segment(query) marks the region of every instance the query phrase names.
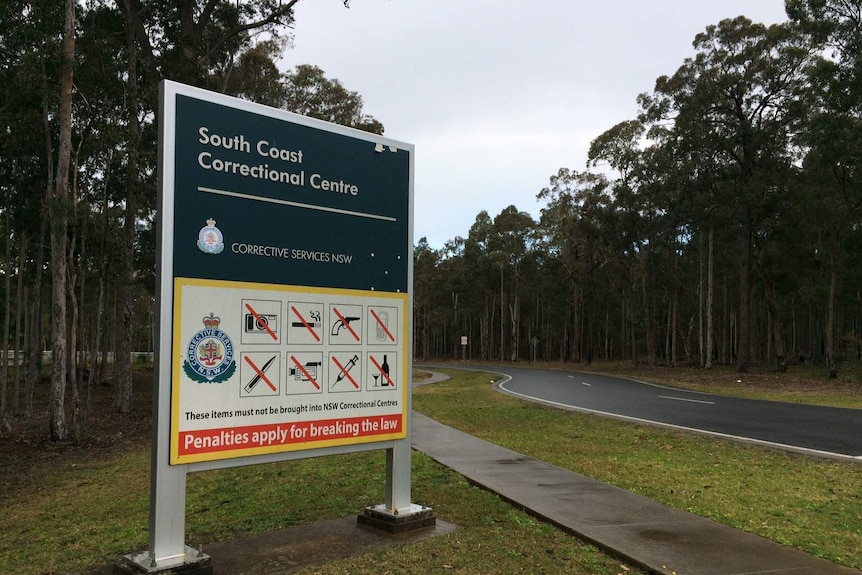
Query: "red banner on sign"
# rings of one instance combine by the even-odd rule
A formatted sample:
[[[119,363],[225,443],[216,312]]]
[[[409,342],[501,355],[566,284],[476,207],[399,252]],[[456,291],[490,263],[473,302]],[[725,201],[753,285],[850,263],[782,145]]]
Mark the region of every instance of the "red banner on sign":
[[[239,450],[347,439],[402,434],[403,419],[401,414],[388,414],[368,416],[250,426],[217,428],[213,429],[185,431],[179,433],[178,456],[186,456],[208,453],[229,452]]]

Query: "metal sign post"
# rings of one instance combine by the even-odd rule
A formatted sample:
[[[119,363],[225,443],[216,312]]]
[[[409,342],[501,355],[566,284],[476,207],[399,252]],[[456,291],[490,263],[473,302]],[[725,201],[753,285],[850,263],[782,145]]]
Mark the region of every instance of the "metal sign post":
[[[184,543],[186,474],[190,472],[375,449],[387,450],[386,502],[365,512],[375,521],[416,516],[428,522],[428,509],[410,503],[410,395],[412,364],[412,259],[413,149],[411,145],[166,81],[161,85],[158,308],[149,550],[125,557],[127,565],[149,573],[210,560]]]

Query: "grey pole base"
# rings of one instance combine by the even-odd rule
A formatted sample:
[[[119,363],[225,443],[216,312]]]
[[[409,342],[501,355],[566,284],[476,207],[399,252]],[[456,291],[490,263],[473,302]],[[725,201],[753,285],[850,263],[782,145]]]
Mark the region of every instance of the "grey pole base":
[[[212,575],[213,571],[211,557],[186,545],[185,552],[181,557],[174,558],[170,561],[164,560],[160,563],[155,562],[148,551],[124,555],[120,564],[116,567],[115,572],[127,575],[153,574],[158,575]]]
[[[393,534],[403,533],[425,528],[436,526],[436,516],[432,508],[419,505],[411,504],[408,510],[394,511],[387,510],[384,504],[365,508],[362,514],[357,516],[357,523],[369,527]]]

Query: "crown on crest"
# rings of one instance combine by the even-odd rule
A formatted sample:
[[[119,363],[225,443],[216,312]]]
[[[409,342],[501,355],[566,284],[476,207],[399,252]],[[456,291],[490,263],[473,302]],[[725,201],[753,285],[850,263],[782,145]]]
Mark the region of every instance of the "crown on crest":
[[[210,218],[206,220],[206,222],[208,227],[215,227],[216,222],[214,219]]]
[[[221,321],[219,317],[217,317],[211,312],[209,316],[205,316],[202,320],[206,329],[217,329]]]

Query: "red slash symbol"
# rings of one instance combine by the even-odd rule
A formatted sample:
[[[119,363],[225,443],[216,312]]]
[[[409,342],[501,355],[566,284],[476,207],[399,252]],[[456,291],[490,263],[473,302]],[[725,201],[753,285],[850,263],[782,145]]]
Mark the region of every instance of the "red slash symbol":
[[[338,308],[333,307],[333,311],[337,316],[341,322],[341,325],[347,328],[358,343],[360,341],[360,337],[356,332],[350,325],[350,320],[346,319],[337,309]]]
[[[248,356],[245,356],[245,360],[252,369],[256,372],[256,376],[246,385],[245,389],[247,393],[250,393],[256,384],[261,380],[262,380],[270,387],[272,391],[277,391],[276,386],[266,377],[265,372],[276,358],[278,356],[274,356],[266,362],[263,368],[259,368],[250,360]]]
[[[319,390],[321,389],[320,386],[312,376],[298,360],[293,356],[291,356],[291,360],[293,361],[296,366],[314,387]]]
[[[312,326],[307,322],[296,308],[295,306],[291,306],[291,310],[308,330],[312,334],[316,341],[320,342],[321,340],[320,338],[314,330]]]
[[[253,316],[255,320],[255,325],[259,328],[263,329],[271,336],[274,341],[278,339],[276,335],[273,330],[269,326],[267,320],[262,318],[247,302],[245,305],[247,309]]]
[[[394,388],[395,387],[395,383],[390,377],[387,371],[384,370],[374,357],[369,354],[370,359],[376,368],[389,383],[390,386]]]
[[[337,366],[341,372],[336,379],[336,384],[340,381],[346,376],[356,389],[360,389],[358,384],[349,373],[349,372],[359,359],[357,355],[353,355],[355,356],[347,363],[348,367],[346,369],[335,356],[332,356],[332,360]]]
[[[374,310],[369,307],[369,310],[377,323],[383,330],[390,339],[390,340],[394,342],[396,341],[394,337],[388,329],[387,325],[385,324]]]

